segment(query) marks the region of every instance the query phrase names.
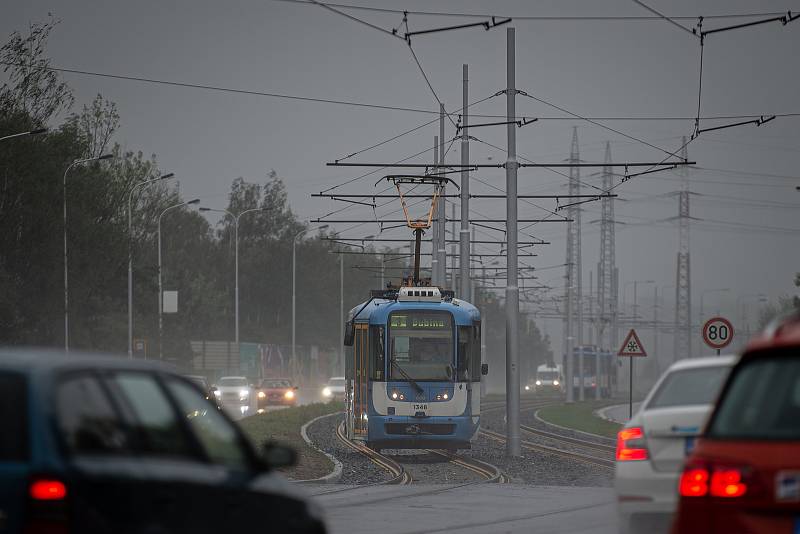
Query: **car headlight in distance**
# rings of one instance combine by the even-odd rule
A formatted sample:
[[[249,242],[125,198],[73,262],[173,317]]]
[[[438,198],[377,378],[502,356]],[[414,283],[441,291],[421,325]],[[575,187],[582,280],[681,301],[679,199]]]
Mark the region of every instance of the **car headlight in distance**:
[[[530,386],[529,385],[525,385],[525,390],[528,391],[530,390]]]
[[[245,397],[249,396],[249,391],[246,389],[242,389],[241,391],[240,389],[239,396],[241,397]]]
[[[219,397],[221,396],[221,392],[218,390],[214,390],[213,392],[215,397]]]
[[[541,386],[542,382],[541,384],[541,380],[536,380],[535,385],[540,386]]]
[[[262,391],[259,391],[257,395],[259,399],[262,399],[266,397],[266,393]]]
[[[553,385],[557,386],[559,385],[559,381],[558,380],[554,380],[553,383]]]
[[[285,392],[284,396],[285,398],[290,400],[294,398],[295,396],[295,395],[294,391],[290,390],[289,390]]]
[[[332,396],[332,392],[330,388],[329,387],[325,387],[322,391],[323,396],[327,397],[331,397]]]

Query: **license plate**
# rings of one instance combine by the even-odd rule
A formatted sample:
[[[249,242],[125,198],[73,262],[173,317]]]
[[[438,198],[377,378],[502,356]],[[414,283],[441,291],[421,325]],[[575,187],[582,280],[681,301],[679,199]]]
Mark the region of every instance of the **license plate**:
[[[692,437],[687,437],[685,438],[684,449],[685,456],[689,456],[693,450],[695,446],[695,437],[691,436]]]
[[[776,500],[782,502],[800,502],[800,472],[796,471],[782,471],[777,473],[776,478],[776,485],[775,490]],[[794,531],[800,533],[796,528]],[[799,517],[796,522],[800,521]]]

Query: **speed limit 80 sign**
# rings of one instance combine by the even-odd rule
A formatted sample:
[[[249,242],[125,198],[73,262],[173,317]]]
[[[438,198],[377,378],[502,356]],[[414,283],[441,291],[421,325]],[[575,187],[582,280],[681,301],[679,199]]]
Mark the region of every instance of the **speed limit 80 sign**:
[[[703,327],[702,334],[704,342],[710,347],[718,350],[727,347],[732,341],[734,334],[734,328],[730,321],[722,317],[713,317],[706,322]]]

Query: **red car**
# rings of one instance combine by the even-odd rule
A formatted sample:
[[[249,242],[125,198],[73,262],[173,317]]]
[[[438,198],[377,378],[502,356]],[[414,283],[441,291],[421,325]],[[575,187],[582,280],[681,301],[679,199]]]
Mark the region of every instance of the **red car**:
[[[257,409],[261,410],[265,409],[267,405],[295,405],[297,401],[297,393],[298,387],[293,385],[291,380],[282,378],[264,378],[257,389]]]
[[[779,322],[750,344],[729,375],[701,438],[686,463],[678,487],[680,496],[677,514],[672,527],[672,533],[800,533],[800,314]]]

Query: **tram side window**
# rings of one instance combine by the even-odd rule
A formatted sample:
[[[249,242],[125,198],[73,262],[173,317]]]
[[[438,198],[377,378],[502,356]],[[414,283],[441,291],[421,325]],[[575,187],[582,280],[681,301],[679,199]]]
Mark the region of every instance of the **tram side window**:
[[[385,331],[383,326],[370,326],[369,332],[370,354],[370,367],[369,372],[372,379],[378,381],[383,381],[385,372]]]
[[[458,381],[480,381],[481,377],[481,353],[480,322],[473,326],[459,326],[458,355]]]
[[[474,342],[474,338],[473,327],[467,326],[458,326],[458,351],[457,374],[457,381],[465,381],[469,379],[470,375],[470,368]]]
[[[476,322],[472,328],[473,338],[472,349],[470,353],[471,365],[470,363],[471,381],[475,382],[479,382],[481,379],[481,322]]]

